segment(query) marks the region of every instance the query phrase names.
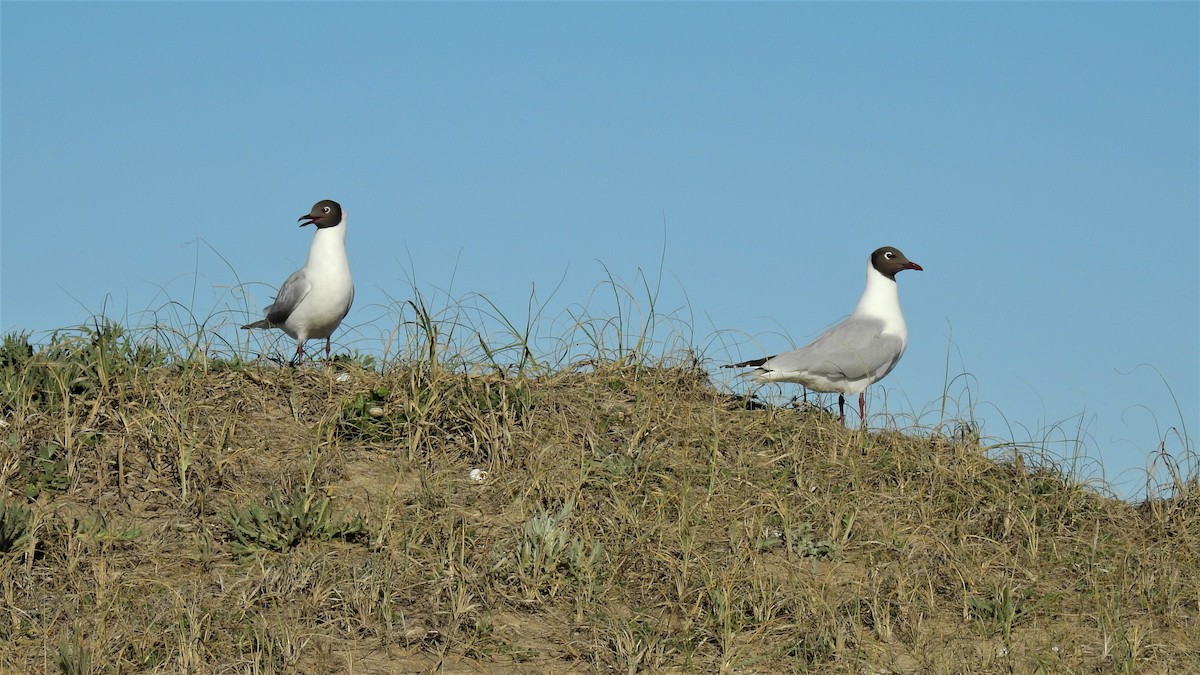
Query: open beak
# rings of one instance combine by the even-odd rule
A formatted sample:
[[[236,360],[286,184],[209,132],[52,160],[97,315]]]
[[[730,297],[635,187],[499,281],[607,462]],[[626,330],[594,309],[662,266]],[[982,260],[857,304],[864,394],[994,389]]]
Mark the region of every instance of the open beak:
[[[307,214],[300,217],[297,221],[302,221],[299,226],[303,227],[314,223],[317,217],[312,214]]]

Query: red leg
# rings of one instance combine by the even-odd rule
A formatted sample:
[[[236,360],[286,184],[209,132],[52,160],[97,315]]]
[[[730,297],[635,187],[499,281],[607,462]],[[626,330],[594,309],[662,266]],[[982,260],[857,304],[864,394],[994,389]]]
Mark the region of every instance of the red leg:
[[[327,361],[330,360],[331,352],[331,341],[328,336],[326,339],[326,349]]]
[[[844,405],[845,404],[844,395],[839,393],[838,404],[839,402],[839,422],[844,428],[845,424],[845,420]]]
[[[865,389],[864,392],[860,392],[859,397],[859,401],[860,419],[864,428],[866,426],[865,413]]]

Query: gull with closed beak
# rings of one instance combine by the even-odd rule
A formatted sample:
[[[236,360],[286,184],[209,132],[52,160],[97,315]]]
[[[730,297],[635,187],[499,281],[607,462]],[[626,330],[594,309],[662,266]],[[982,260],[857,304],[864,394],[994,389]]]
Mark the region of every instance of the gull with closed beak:
[[[868,261],[866,287],[853,313],[846,319],[828,329],[806,346],[776,355],[729,365],[723,367],[755,367],[742,375],[763,382],[795,382],[817,392],[838,393],[839,421],[845,425],[845,395],[858,393],[860,418],[865,428],[865,389],[892,371],[905,351],[909,334],[899,304],[896,276],[902,270],[923,270],[921,266],[909,260],[897,248],[886,246],[873,251]]]

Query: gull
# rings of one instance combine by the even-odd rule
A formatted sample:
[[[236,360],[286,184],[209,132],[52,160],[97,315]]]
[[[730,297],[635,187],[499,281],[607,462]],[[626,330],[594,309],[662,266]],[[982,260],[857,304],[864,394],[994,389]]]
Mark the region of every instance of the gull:
[[[316,228],[306,264],[291,274],[279,289],[274,302],[264,309],[265,319],[240,327],[244,329],[278,328],[297,341],[296,353],[291,363],[298,364],[304,355],[303,344],[309,339],[325,338],[327,360],[331,352],[330,336],[348,313],[354,298],[354,288],[345,247],[346,218],[340,205],[332,200],[323,200],[316,203],[309,213],[299,218],[301,228],[312,223]]]
[[[724,366],[756,368],[741,375],[762,382],[795,382],[817,392],[838,393],[839,421],[845,425],[845,395],[858,393],[860,418],[865,427],[865,389],[891,372],[905,351],[909,334],[900,307],[895,275],[904,270],[923,270],[921,266],[909,260],[897,248],[886,246],[873,251],[868,260],[865,289],[853,313],[846,319],[828,329],[806,346],[776,355]]]

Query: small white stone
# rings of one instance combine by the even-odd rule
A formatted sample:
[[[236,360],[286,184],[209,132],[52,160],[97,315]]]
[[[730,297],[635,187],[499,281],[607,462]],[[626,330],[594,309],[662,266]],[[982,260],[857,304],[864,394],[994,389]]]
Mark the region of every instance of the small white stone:
[[[368,411],[369,415],[375,418],[380,418],[384,415],[384,411],[382,407],[377,406],[371,407]]]
[[[489,475],[487,471],[476,468],[473,468],[469,473],[470,480],[477,482],[482,482],[486,481]]]

